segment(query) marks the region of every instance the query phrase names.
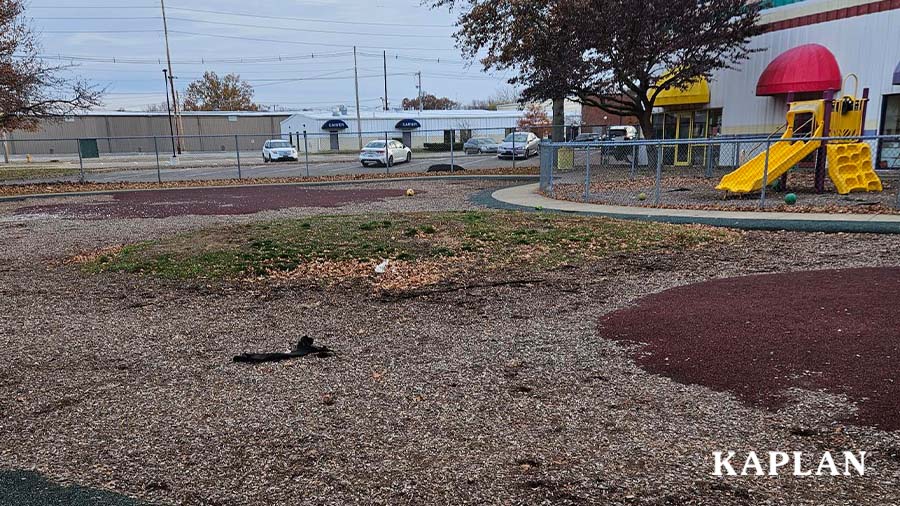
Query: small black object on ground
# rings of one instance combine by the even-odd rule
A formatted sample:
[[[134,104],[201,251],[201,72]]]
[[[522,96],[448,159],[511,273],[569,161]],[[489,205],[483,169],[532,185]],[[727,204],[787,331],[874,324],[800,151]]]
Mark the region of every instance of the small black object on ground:
[[[467,170],[463,167],[458,165],[452,165],[452,169],[450,164],[436,164],[430,166],[426,172],[440,172],[463,171]]]
[[[246,353],[234,357],[232,362],[249,363],[254,363],[277,362],[285,360],[303,357],[309,355],[315,355],[319,358],[326,358],[335,355],[332,351],[325,346],[317,346],[313,344],[313,339],[305,335],[292,349],[289,353]]]

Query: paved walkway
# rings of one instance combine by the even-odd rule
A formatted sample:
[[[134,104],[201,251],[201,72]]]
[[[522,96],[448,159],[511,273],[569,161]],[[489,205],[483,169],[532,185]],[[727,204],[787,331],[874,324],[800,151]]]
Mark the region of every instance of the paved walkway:
[[[618,218],[675,223],[691,223],[747,229],[842,232],[900,233],[900,215],[805,213],[730,211],[717,211],[650,208],[591,204],[552,199],[538,194],[538,183],[496,190],[485,203],[493,207],[522,210],[532,210],[539,209],[589,215],[600,215]]]

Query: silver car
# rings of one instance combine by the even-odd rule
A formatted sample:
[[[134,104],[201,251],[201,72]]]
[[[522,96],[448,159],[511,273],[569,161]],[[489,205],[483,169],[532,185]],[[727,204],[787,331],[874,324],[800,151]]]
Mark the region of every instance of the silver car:
[[[465,142],[464,147],[464,152],[467,154],[497,153],[499,147],[499,143],[493,139],[488,137],[475,137],[477,138],[472,138]]]
[[[500,145],[498,152],[498,158],[527,158],[540,152],[540,138],[534,134],[529,132],[515,132],[508,135]]]

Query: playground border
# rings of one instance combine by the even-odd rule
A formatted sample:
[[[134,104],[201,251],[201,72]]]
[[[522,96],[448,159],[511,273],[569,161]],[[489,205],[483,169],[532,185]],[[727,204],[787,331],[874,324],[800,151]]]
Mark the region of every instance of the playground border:
[[[337,186],[359,184],[371,184],[410,181],[455,180],[480,180],[521,181],[539,180],[540,175],[526,174],[481,175],[473,174],[471,175],[454,175],[368,179],[363,179],[328,181],[289,182],[224,185],[196,186],[184,186],[156,188],[115,189],[78,192],[63,192],[0,196],[0,203],[23,201],[29,199],[79,197],[153,191],[154,192],[194,190],[224,189],[252,187],[299,186]]]
[[[746,211],[716,211],[652,208],[590,204],[557,200],[538,194],[539,184],[513,186],[498,190],[485,190],[472,197],[472,202],[493,208],[522,211],[540,211],[566,213],[587,216],[602,216],[620,219],[681,224],[696,224],[750,230],[844,233],[900,234],[900,215],[762,212]]]

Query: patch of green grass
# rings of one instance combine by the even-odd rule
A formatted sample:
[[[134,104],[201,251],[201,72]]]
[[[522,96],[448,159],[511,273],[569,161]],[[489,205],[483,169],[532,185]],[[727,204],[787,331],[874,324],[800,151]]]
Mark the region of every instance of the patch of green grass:
[[[8,181],[40,179],[47,179],[61,177],[78,175],[81,171],[77,168],[57,168],[35,167],[14,167],[10,168],[0,168],[0,181]]]
[[[222,227],[184,234],[161,240],[130,245],[113,255],[105,255],[87,264],[85,268],[94,272],[111,271],[141,273],[173,279],[229,279],[292,270],[303,263],[316,260],[335,261],[368,261],[389,258],[409,261],[474,256],[473,269],[518,268],[528,267],[543,268],[601,259],[615,253],[639,253],[657,250],[680,251],[723,238],[732,233],[708,228],[568,216],[553,214],[480,211],[474,212],[419,213],[373,216],[325,216]]]

